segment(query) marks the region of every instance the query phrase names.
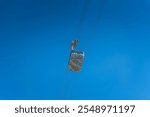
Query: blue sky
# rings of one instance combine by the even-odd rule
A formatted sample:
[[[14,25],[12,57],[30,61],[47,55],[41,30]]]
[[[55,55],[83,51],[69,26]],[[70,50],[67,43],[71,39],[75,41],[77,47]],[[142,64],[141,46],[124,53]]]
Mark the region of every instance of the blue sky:
[[[84,6],[85,0],[12,0],[0,0],[0,99],[100,99],[150,99],[150,11],[150,4],[149,0],[89,0],[85,11]],[[79,44],[77,49],[85,52],[85,58],[82,70],[80,73],[73,73],[68,71],[67,66],[69,58],[71,41],[79,35],[77,33],[80,26],[80,33]],[[84,19],[80,25],[80,19]]]

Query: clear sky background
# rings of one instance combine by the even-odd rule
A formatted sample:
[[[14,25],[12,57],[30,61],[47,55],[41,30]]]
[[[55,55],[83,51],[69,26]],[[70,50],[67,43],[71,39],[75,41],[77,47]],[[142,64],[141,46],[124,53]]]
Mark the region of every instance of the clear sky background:
[[[89,0],[85,11],[84,8],[85,0],[0,0],[0,99],[120,99],[150,99],[150,0]],[[72,73],[67,70],[70,51],[70,44],[73,39],[77,37],[77,30],[81,26],[79,42],[77,49],[85,52],[85,59],[83,65],[82,71],[78,73]],[[80,25],[80,19],[84,19]]]

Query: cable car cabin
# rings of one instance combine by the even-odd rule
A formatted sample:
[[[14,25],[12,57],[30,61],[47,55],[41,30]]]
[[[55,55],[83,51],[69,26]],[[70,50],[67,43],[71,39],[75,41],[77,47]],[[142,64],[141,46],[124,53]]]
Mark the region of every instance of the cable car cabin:
[[[81,69],[84,57],[84,52],[75,50],[72,50],[70,55],[69,66],[68,66],[70,71],[74,72],[78,72],[82,70]]]

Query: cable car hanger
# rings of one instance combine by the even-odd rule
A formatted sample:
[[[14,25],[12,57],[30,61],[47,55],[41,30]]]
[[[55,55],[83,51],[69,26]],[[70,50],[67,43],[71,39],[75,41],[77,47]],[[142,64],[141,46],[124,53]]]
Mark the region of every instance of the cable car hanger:
[[[85,17],[87,10],[89,2],[89,0],[85,0],[85,1],[82,14],[81,15],[81,16],[78,29],[77,30],[77,39],[73,40],[71,44],[71,51],[69,61],[68,67],[69,71],[76,72],[80,72],[81,70],[84,58],[84,53],[83,51],[75,50],[75,49],[77,46],[79,41],[78,39],[80,38],[81,28],[82,28]]]
[[[71,42],[71,49],[69,62],[68,67],[69,71],[76,72],[80,72],[81,70],[84,58],[84,53],[83,51],[75,50],[75,49],[77,46],[80,38],[82,26],[83,26],[83,23],[85,19],[86,14],[88,9],[88,5],[90,1],[91,0],[85,0],[85,1],[82,14],[81,15],[78,29],[77,30],[77,38]],[[99,17],[98,18],[99,20]]]

